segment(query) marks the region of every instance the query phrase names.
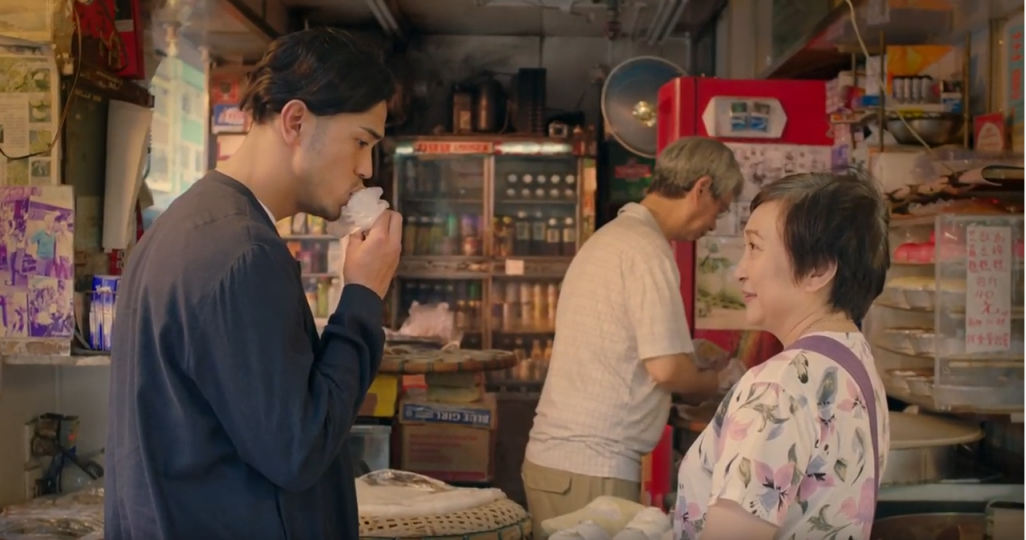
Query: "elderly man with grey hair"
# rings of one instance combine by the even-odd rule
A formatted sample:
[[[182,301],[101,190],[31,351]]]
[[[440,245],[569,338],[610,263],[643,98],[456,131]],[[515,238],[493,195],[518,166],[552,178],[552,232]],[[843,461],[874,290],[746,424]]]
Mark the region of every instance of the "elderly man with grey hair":
[[[743,176],[732,151],[720,141],[690,136],[672,143],[658,157],[648,194],[640,203],[624,205],[616,218],[596,232],[574,258],[564,280],[557,313],[555,341],[548,372],[531,431],[522,474],[536,538],[544,538],[543,520],[580,510],[598,496],[607,495],[637,501],[640,493],[641,457],[652,451],[664,432],[673,393],[711,396],[718,388],[717,370],[696,358],[680,292],[680,276],[669,241],[694,241],[714,229],[718,217],[728,210],[743,188]]]

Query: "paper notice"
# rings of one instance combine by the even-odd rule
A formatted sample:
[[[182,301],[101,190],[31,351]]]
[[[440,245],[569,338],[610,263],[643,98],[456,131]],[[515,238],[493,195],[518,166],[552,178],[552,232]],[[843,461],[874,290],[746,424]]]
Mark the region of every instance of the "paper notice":
[[[983,226],[971,225],[967,227],[967,266],[965,334],[965,346],[967,354],[1009,351],[1011,339],[1011,279],[1013,270],[1011,232],[1010,227]]]
[[[505,262],[505,274],[512,276],[519,276],[524,274],[525,268],[524,260],[518,259],[507,259]]]
[[[106,170],[106,185],[103,220],[103,248],[108,249],[126,249],[129,244],[129,225],[133,219],[135,206],[142,181],[142,175],[152,117],[152,110],[122,101],[113,100],[110,104],[108,115]]]
[[[6,173],[2,185],[37,186],[60,185],[60,146],[56,136],[58,131],[60,102],[58,72],[52,46],[39,43],[31,43],[0,36],[0,73],[5,74],[0,79],[0,147],[7,156]]]
[[[0,145],[6,155],[12,158],[21,158],[30,154],[29,133],[29,118],[28,101],[25,96],[14,94],[0,94]]]

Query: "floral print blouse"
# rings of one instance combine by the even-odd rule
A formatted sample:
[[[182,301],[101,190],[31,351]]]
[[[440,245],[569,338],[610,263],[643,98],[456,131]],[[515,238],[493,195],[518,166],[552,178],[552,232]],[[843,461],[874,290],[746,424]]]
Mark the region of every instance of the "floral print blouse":
[[[720,499],[734,501],[754,515],[779,527],[775,538],[795,540],[817,539],[836,540],[868,540],[874,515],[874,493],[878,473],[884,469],[889,439],[889,426],[884,387],[877,374],[869,346],[861,333],[822,333],[847,345],[867,366],[877,399],[878,441],[882,456],[879,466],[872,463],[873,450],[867,409],[855,380],[833,360],[810,351],[785,351],[750,370],[726,395],[711,422],[688,451],[679,468],[677,505],[674,514],[674,540],[695,540],[700,538],[709,504]]]

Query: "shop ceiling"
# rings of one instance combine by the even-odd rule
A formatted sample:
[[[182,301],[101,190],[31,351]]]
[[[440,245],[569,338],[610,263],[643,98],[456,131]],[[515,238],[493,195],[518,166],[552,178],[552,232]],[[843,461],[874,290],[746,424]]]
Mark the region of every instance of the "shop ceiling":
[[[272,38],[308,25],[323,25],[377,31],[400,44],[418,35],[441,35],[579,37],[605,37],[619,33],[621,39],[645,40],[654,44],[672,35],[701,32],[726,5],[728,0],[164,0],[165,6],[156,13],[157,20],[165,24],[179,25],[179,33],[195,44],[208,47],[215,57],[234,62],[257,59]]]

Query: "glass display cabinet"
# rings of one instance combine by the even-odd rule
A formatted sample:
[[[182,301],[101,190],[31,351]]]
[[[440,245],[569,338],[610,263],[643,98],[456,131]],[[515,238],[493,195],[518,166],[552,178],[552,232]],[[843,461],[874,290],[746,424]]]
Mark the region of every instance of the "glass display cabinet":
[[[564,139],[487,136],[480,138],[450,137],[424,137],[395,141],[393,195],[395,208],[404,215],[403,254],[391,297],[392,326],[397,329],[406,318],[411,303],[447,303],[463,336],[464,348],[496,348],[516,351],[525,362],[499,377],[528,381],[542,380],[554,333],[555,313],[560,281],[580,245],[594,230],[595,164],[594,143],[580,136]]]
[[[956,413],[990,414],[1023,413],[1023,339],[1023,215],[968,215],[946,214],[933,217],[892,220],[891,246],[895,248],[885,288],[870,311],[863,325],[873,347],[878,369],[890,396],[929,410]]]
[[[294,258],[299,262],[304,288],[311,310],[319,327],[325,324],[328,316],[334,311],[341,294],[341,262],[342,258],[341,243],[337,237],[326,232],[326,223],[323,219],[310,215],[301,213],[294,216],[278,221],[276,225],[279,233],[287,245]]]

